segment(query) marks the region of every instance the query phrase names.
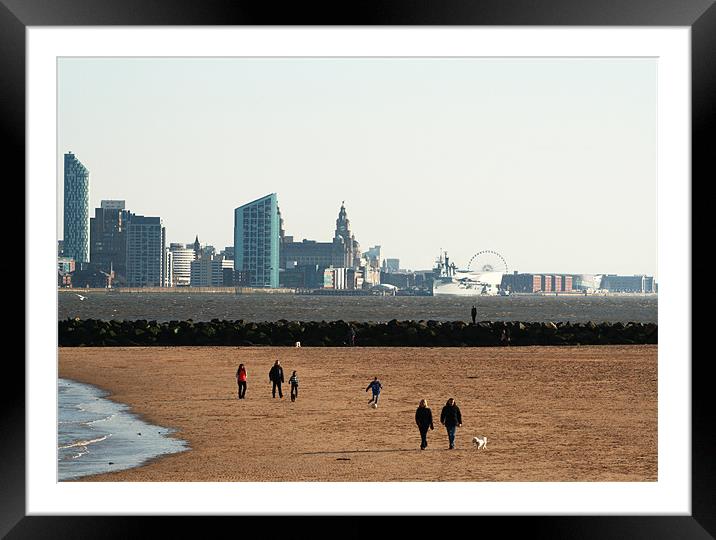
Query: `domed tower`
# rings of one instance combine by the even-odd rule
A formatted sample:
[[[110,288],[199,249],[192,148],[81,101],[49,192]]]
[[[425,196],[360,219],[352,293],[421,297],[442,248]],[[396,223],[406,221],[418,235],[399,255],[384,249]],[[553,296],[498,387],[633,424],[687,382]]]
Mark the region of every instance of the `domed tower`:
[[[355,267],[355,250],[354,246],[357,244],[350,230],[350,224],[345,207],[345,201],[342,202],[336,222],[336,228],[333,240],[334,244],[333,265],[339,267]]]
[[[350,232],[350,222],[347,217],[347,213],[344,204],[343,200],[340,208],[338,218],[336,221],[336,225],[335,236],[338,237],[339,236],[343,238],[346,243],[349,240],[351,235]]]

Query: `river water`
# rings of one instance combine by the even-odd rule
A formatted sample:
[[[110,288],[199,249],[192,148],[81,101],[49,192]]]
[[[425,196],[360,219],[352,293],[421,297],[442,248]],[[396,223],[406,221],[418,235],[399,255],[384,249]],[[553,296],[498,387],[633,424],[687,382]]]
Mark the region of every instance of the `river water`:
[[[132,293],[82,292],[83,300],[74,292],[60,291],[58,306],[58,319],[74,318],[112,320],[134,320],[141,319],[163,321],[191,319],[195,321],[208,321],[213,319],[255,321],[276,321],[281,319],[301,321],[318,320],[374,321],[405,320],[470,321],[471,306],[477,306],[477,320],[536,322],[540,321],[567,322],[657,322],[657,295],[611,296],[522,296],[465,298],[444,296],[431,297],[369,296],[324,296],[281,294],[173,293]]]

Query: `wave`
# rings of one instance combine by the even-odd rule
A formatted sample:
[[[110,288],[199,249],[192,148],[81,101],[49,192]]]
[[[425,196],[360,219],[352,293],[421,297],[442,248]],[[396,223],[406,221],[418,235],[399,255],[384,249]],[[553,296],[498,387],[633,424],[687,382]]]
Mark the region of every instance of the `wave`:
[[[103,422],[108,421],[116,417],[116,414],[112,414],[110,415],[105,417],[90,421],[84,422],[85,425],[91,425],[99,422]]]
[[[88,445],[103,441],[110,437],[112,435],[110,434],[93,439],[77,441],[68,445],[60,446],[59,445],[58,449],[65,449],[77,447],[87,447]]]

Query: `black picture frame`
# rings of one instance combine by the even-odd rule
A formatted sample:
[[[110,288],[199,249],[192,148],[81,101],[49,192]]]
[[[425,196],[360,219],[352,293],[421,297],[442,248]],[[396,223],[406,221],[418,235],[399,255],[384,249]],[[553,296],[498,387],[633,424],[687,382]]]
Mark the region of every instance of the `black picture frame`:
[[[505,1],[445,0],[357,2],[353,4],[294,3],[280,9],[271,3],[218,0],[53,0],[0,0],[0,119],[6,155],[14,157],[4,161],[5,186],[25,176],[25,136],[25,29],[30,26],[190,25],[420,25],[679,26],[690,27],[692,38],[692,177],[705,184],[715,178],[711,138],[716,108],[716,7],[713,0],[634,0],[626,2],[587,2],[583,0],[521,0]],[[452,522],[447,530],[440,519],[414,517],[400,525],[404,534],[424,534],[438,522],[437,529],[453,537],[461,530],[497,531],[502,538],[522,533],[532,538],[713,538],[716,531],[714,432],[711,416],[710,383],[707,354],[692,361],[692,512],[690,516],[521,516],[469,517],[469,523]],[[159,520],[163,536],[186,535],[192,532],[192,525],[183,517],[61,516],[26,516],[25,403],[25,370],[6,359],[4,377],[14,380],[3,389],[0,474],[0,535],[9,538],[82,538],[143,537],[149,534],[149,526]],[[374,534],[369,516],[343,516],[338,524],[342,533],[324,525],[318,531],[311,516],[296,518],[287,526],[285,517],[243,517],[242,527],[261,526],[270,536],[291,533],[287,527],[304,526],[320,536],[356,537]],[[708,226],[692,219],[692,231]],[[691,264],[692,276],[701,269]],[[701,301],[694,297],[693,308]]]

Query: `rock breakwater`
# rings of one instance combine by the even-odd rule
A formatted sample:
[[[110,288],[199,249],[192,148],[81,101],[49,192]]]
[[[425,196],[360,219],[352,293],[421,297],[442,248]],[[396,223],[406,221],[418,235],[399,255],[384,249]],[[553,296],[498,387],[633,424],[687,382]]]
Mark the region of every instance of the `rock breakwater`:
[[[215,319],[207,322],[195,322],[191,320],[162,322],[143,320],[130,320],[66,319],[58,322],[58,344],[65,347],[94,346],[291,346],[300,341],[302,346],[315,347],[349,346],[352,328],[355,333],[355,346],[448,347],[562,345],[600,345],[657,344],[658,324],[633,322],[570,323],[502,321],[471,324],[460,321],[444,322],[428,320],[392,320],[386,323],[338,321],[298,321],[252,322]]]

